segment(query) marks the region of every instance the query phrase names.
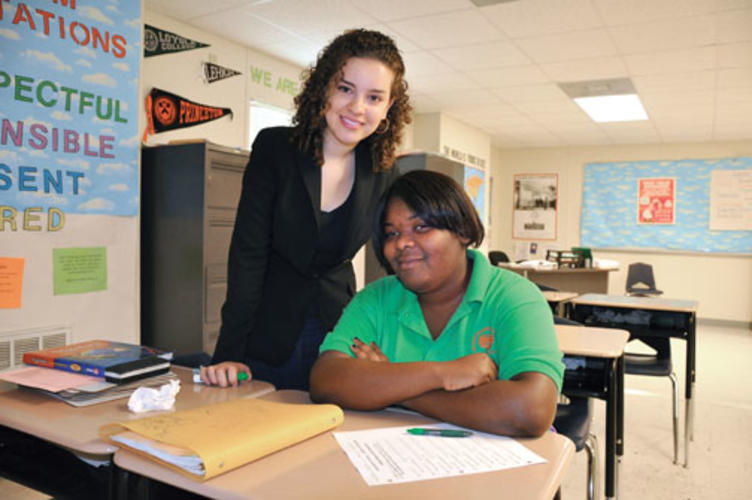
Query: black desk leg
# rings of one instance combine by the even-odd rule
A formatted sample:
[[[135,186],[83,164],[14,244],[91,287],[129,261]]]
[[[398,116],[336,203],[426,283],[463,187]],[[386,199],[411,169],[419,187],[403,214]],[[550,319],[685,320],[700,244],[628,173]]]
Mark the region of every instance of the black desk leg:
[[[617,420],[616,454],[620,457],[624,455],[624,382],[625,364],[623,355],[616,360],[615,401]]]
[[[696,318],[695,314],[691,314],[687,334],[686,365],[685,394],[685,431],[684,435],[685,455],[685,460],[684,467],[689,468],[689,443],[693,438],[694,416],[694,401],[693,396],[696,373]]]
[[[617,471],[617,434],[618,420],[617,415],[618,411],[615,404],[617,389],[616,378],[617,367],[613,365],[611,370],[608,370],[607,389],[608,392],[606,410],[606,434],[605,439],[606,443],[605,464],[605,493],[606,499],[613,499],[616,495]],[[615,365],[617,360],[612,360]]]

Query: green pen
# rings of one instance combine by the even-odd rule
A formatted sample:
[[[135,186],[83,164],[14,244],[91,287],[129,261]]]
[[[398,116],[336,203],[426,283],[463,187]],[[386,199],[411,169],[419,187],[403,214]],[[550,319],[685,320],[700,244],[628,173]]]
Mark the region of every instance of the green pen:
[[[203,382],[201,378],[200,372],[200,368],[193,368],[193,383],[198,384],[202,384]],[[237,372],[237,381],[239,382],[247,380],[249,377],[246,372]]]
[[[411,428],[406,430],[407,432],[414,435],[428,436],[451,437],[466,437],[471,436],[474,432],[465,430],[442,429],[420,428]]]

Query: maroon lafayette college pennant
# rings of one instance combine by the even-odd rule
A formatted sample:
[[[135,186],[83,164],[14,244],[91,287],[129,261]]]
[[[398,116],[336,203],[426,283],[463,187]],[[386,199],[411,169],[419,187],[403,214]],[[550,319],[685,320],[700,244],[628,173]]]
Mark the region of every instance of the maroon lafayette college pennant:
[[[146,99],[147,123],[147,128],[144,135],[144,141],[147,135],[172,130],[188,127],[220,118],[226,115],[232,116],[231,108],[214,107],[196,103],[176,95],[153,87]]]

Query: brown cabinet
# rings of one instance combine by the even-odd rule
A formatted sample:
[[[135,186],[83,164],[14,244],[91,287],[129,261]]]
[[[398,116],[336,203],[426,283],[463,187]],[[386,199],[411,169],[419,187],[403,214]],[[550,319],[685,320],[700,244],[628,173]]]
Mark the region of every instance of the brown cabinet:
[[[141,242],[141,343],[171,350],[176,354],[187,354],[203,351],[213,353],[221,323],[220,312],[226,293],[228,251],[242,185],[242,176],[248,160],[249,152],[225,147],[206,142],[142,148]]]

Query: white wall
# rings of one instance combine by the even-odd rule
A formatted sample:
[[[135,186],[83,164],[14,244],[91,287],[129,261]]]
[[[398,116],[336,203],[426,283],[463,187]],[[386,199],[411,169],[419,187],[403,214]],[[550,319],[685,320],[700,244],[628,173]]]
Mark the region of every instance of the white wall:
[[[515,241],[512,237],[512,186],[514,174],[529,173],[555,173],[559,175],[558,238],[550,245],[563,249],[579,245],[580,213],[582,198],[582,184],[585,164],[592,162],[720,158],[752,155],[752,141],[739,142],[659,145],[632,145],[512,150],[492,150],[492,169],[495,177],[494,186],[493,248],[503,250],[512,256]],[[752,256],[726,256],[719,254],[689,254],[660,252],[596,251],[595,258],[615,259],[621,263],[620,271],[610,274],[609,293],[624,293],[628,263],[642,261],[653,265],[657,286],[669,298],[699,300],[698,317],[703,318],[752,323]]]

